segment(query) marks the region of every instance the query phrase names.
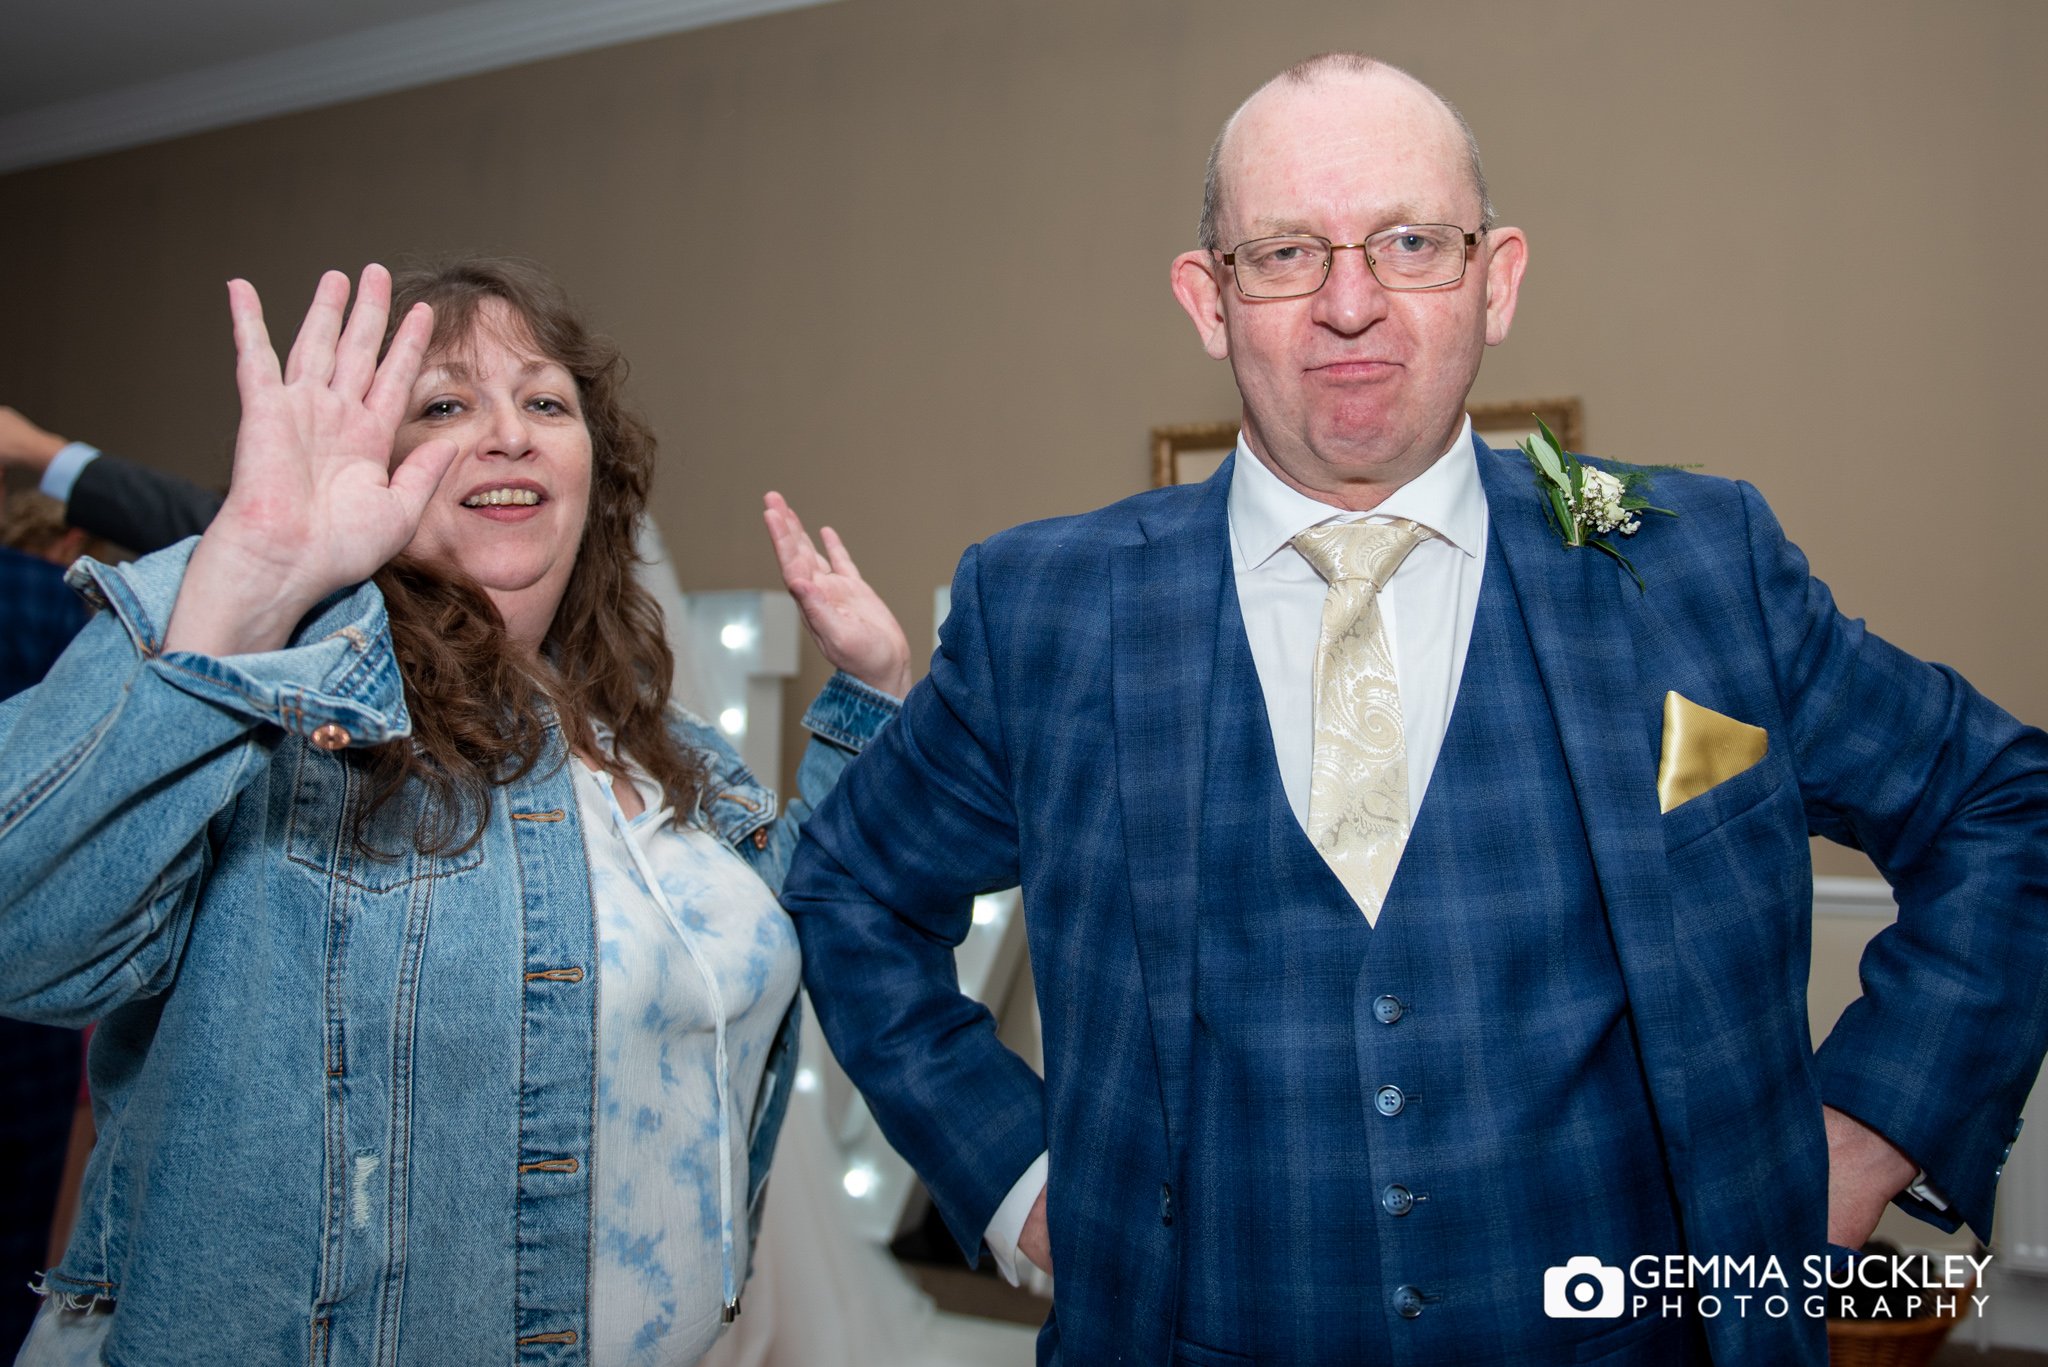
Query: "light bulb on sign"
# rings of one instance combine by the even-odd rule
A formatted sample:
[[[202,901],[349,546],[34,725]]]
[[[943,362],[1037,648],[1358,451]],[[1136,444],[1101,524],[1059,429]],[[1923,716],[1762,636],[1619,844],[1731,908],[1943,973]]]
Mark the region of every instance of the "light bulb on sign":
[[[752,645],[756,635],[755,629],[750,625],[742,622],[734,622],[724,626],[721,630],[719,640],[727,650],[738,651],[743,650]]]
[[[734,707],[725,709],[719,715],[719,726],[727,735],[738,736],[744,732],[746,724],[745,709]]]

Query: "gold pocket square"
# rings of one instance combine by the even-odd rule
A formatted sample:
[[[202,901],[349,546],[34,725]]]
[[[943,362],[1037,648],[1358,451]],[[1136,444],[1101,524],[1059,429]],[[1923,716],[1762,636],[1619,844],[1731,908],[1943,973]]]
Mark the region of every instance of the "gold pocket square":
[[[1726,716],[1688,700],[1675,691],[1668,691],[1665,699],[1662,742],[1658,778],[1659,813],[1667,813],[1760,762],[1768,751],[1768,736],[1763,729]]]

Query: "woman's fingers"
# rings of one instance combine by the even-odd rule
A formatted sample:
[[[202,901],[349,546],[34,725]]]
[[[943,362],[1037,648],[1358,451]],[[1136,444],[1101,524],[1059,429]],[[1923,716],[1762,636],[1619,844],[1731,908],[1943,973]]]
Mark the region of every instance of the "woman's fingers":
[[[820,530],[831,569],[857,582],[864,582],[858,569],[837,532],[829,526]]]
[[[447,439],[435,439],[421,444],[408,453],[389,476],[389,488],[398,498],[407,520],[408,542],[458,450],[457,442]]]
[[[325,384],[333,377],[335,350],[349,293],[349,278],[338,270],[324,272],[284,367],[284,377],[287,384],[303,381]]]
[[[910,683],[908,645],[900,624],[862,579],[841,538],[830,528],[820,529],[827,555],[821,557],[793,510],[779,494],[771,492],[764,497],[764,513],[786,585],[802,612],[806,627],[830,663],[866,683],[898,698],[906,693]]]
[[[269,338],[258,294],[247,280],[235,279],[228,282],[229,303],[236,351],[236,375],[238,388],[245,408],[258,390],[281,383],[279,364]]]
[[[799,582],[805,582],[824,568],[824,562],[815,549],[794,511],[778,493],[770,492],[765,497],[764,517],[786,586],[794,587]]]
[[[331,386],[345,398],[359,399],[368,391],[377,366],[377,353],[381,343],[390,301],[391,279],[387,269],[373,262],[362,269],[353,306],[350,310],[336,350]]]
[[[365,406],[383,423],[395,432],[403,420],[432,332],[433,318],[431,307],[423,302],[414,305],[400,324],[364,400]]]
[[[781,535],[801,542],[806,549],[811,549],[809,538],[797,513],[778,492],[770,491],[763,497],[771,520],[771,530],[778,522],[783,530]]]

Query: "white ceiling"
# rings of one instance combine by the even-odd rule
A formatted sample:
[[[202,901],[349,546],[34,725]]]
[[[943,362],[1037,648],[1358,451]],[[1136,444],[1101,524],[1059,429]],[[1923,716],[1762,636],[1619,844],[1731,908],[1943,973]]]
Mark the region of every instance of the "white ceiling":
[[[573,52],[831,0],[181,0],[0,0],[0,173],[40,165]]]

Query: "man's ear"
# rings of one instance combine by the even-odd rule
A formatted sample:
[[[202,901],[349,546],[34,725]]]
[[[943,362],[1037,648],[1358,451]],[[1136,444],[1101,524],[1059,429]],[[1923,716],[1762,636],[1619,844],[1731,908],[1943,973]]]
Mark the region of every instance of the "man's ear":
[[[1171,286],[1175,297],[1194,323],[1204,348],[1213,359],[1223,360],[1229,356],[1229,346],[1221,293],[1213,253],[1199,249],[1176,256],[1171,267]]]
[[[1519,228],[1503,227],[1490,231],[1486,270],[1486,345],[1497,345],[1507,339],[1515,312],[1520,283],[1527,264],[1528,248],[1526,237]]]

